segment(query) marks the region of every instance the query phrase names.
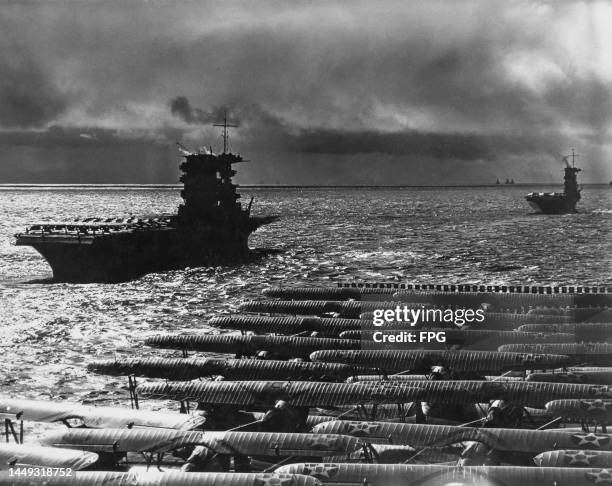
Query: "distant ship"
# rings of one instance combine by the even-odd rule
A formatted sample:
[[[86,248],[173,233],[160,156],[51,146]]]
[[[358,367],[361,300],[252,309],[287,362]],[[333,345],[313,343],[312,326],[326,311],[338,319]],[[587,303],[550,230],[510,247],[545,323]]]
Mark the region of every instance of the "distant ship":
[[[573,149],[571,154],[562,158],[565,163],[564,188],[564,193],[529,193],[525,198],[531,206],[537,211],[546,214],[563,214],[576,212],[576,203],[580,200],[581,196],[577,181],[577,174],[582,169],[574,167],[576,154]],[[568,160],[570,156],[572,160],[571,166]]]
[[[179,166],[183,174],[180,179],[184,186],[180,194],[185,202],[178,207],[178,214],[133,217],[126,219],[109,217],[81,219],[69,222],[33,224],[23,233],[16,234],[16,245],[32,246],[47,260],[53,271],[54,280],[72,282],[113,282],[129,280],[152,272],[223,263],[235,263],[252,255],[248,245],[248,236],[260,226],[275,221],[277,216],[254,217],[250,215],[253,198],[246,208],[242,207],[231,177],[236,174],[231,165],[244,161],[241,156],[227,152],[228,130],[227,117],[221,125],[214,125],[223,127],[223,152],[215,155],[209,147],[192,152],[177,143],[185,161]]]

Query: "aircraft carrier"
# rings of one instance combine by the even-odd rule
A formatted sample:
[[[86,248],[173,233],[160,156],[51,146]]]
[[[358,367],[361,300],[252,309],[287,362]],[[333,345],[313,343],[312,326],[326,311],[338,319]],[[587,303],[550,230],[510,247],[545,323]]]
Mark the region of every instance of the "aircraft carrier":
[[[251,216],[252,199],[245,209],[238,200],[237,186],[231,182],[235,172],[233,165],[244,161],[242,157],[227,151],[228,126],[226,118],[221,126],[223,130],[223,152],[217,155],[209,148],[202,148],[193,153],[177,143],[184,159],[179,168],[183,173],[180,179],[184,186],[181,195],[184,201],[180,206],[177,214],[122,218],[109,217],[80,219],[68,222],[49,222],[30,225],[24,232],[16,234],[16,245],[32,246],[47,260],[53,271],[54,281],[77,282],[113,282],[130,280],[148,273],[181,268],[244,261],[254,254],[248,248],[248,236],[260,226],[275,221],[277,216]]]
[[[566,165],[564,172],[564,193],[559,193],[555,192],[549,193],[530,193],[526,196],[526,200],[535,211],[547,214],[563,214],[576,212],[576,203],[580,200],[581,196],[577,181],[577,173],[581,171],[581,168],[576,168],[574,164],[576,155],[572,149],[572,154],[562,157]],[[568,160],[571,155],[572,159],[572,164],[570,165]]]

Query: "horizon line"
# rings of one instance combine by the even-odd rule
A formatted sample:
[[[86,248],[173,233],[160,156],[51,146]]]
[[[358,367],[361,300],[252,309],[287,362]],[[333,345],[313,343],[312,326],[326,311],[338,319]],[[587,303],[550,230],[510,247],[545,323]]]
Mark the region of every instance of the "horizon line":
[[[562,186],[562,183],[543,182],[518,183],[516,182],[512,184],[479,183],[437,184],[396,184],[392,185],[388,184],[238,184],[238,188],[457,188],[480,187],[501,187],[524,186],[535,186],[539,185],[548,186]],[[74,187],[85,188],[181,188],[184,184],[144,183],[0,183],[0,188],[69,188]],[[583,186],[610,186],[612,183],[600,182],[586,182],[581,184]]]

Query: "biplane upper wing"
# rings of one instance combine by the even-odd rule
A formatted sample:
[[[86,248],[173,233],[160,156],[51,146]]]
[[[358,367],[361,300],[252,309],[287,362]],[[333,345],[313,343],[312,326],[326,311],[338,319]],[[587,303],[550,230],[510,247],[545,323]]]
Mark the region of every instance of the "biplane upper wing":
[[[336,337],[343,331],[358,329],[364,325],[372,322],[358,319],[336,318],[324,318],[313,316],[292,317],[282,316],[236,315],[212,318],[208,322],[209,325],[216,328],[237,330],[244,331],[251,331],[259,334],[270,333],[290,335],[306,332],[316,332],[320,335],[326,337]]]
[[[538,466],[545,467],[569,467],[592,468],[612,468],[612,451],[590,450],[563,449],[557,450],[546,451],[534,457],[534,461]]]
[[[511,352],[452,350],[345,350],[331,348],[326,350],[314,351],[310,356],[311,361],[334,362],[348,364],[355,366],[367,366],[384,370],[389,373],[426,369],[437,364],[458,371],[483,372],[500,372],[521,369],[552,369],[565,366],[572,361],[568,356],[553,354],[538,354]]]
[[[479,350],[484,351],[497,350],[499,346],[509,343],[568,343],[576,341],[573,333],[561,333],[525,332],[501,330],[461,329],[431,327],[426,330],[433,333],[443,333],[446,339],[442,342],[435,340],[420,343],[420,347],[427,349],[446,349],[452,346],[455,349]],[[381,329],[374,329],[370,327],[364,330],[358,329],[343,331],[338,337],[345,339],[366,339],[374,344],[375,333],[380,333]],[[394,348],[400,348],[404,344],[396,344]]]
[[[306,358],[317,349],[360,349],[360,340],[337,339],[333,338],[263,335],[209,335],[193,334],[191,335],[160,335],[151,337],[145,340],[145,344],[156,347],[240,355],[253,355],[260,351],[268,351],[276,355],[294,358]]]
[[[375,289],[367,288],[351,288],[329,287],[273,287],[262,291],[266,297],[290,300],[336,300],[340,301],[345,300],[353,300],[357,301],[366,300],[373,300],[377,301],[386,296],[389,298],[398,291],[395,289],[387,289],[379,288]]]
[[[505,344],[498,347],[498,351],[503,352],[536,353],[541,353],[546,355],[559,354],[563,354],[569,356],[572,360],[573,364],[587,363],[595,366],[612,366],[612,344],[608,343],[577,343],[572,343],[532,344]]]
[[[88,370],[97,373],[113,375],[132,375],[175,380],[190,380],[202,377],[221,376],[229,380],[320,380],[333,381],[344,380],[353,374],[355,369],[348,365],[338,363],[306,362],[274,360],[207,358],[124,358],[126,359],[96,361],[88,364]],[[367,368],[362,368],[360,372],[366,372]]]
[[[229,404],[253,407],[271,407],[280,399],[292,405],[302,407],[331,407],[350,404],[356,405],[368,403],[405,403],[422,399],[422,392],[419,386],[399,386],[393,383],[336,383],[326,382],[242,381],[210,381],[204,382],[149,384],[138,386],[138,393],[145,398],[153,398],[196,401],[211,404]]]
[[[526,378],[527,381],[561,383],[575,383],[596,384],[609,385],[612,381],[612,369],[608,370],[595,371],[581,370],[576,369],[565,372],[556,372],[530,373]]]
[[[604,306],[612,306],[612,296],[604,293],[600,294],[542,294],[520,293],[486,292],[459,292],[400,290],[393,295],[394,300],[411,303],[421,303],[450,306],[475,307],[485,306],[492,310],[508,312],[524,312],[532,308],[558,308]]]
[[[361,438],[364,442],[379,443],[388,443],[418,447],[440,447],[467,442],[480,442],[495,450],[502,451],[528,452],[536,454],[556,447],[563,448],[612,450],[612,435],[608,434],[555,430],[476,428],[447,425],[414,424],[381,422],[337,421],[331,421],[316,425],[313,429],[313,433],[346,434]]]
[[[594,421],[604,425],[612,423],[612,400],[608,399],[566,399],[562,400],[554,400],[546,403],[545,407],[547,411],[556,416],[560,416],[566,419],[575,420]]]

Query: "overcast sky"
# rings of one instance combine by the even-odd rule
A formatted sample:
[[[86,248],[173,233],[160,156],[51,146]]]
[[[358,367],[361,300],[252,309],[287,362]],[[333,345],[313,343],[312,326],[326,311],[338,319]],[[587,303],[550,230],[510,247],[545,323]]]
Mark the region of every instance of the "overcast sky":
[[[231,120],[241,125],[232,133],[231,146],[252,161],[240,168],[239,182],[305,184],[429,184],[480,183],[513,177],[517,182],[561,182],[561,155],[576,147],[584,182],[606,182],[612,178],[612,2],[477,0],[303,2],[295,1],[91,1],[27,0],[0,2],[0,182],[175,183],[178,177],[175,140],[190,146],[221,146],[218,130],[211,127],[227,108]]]

